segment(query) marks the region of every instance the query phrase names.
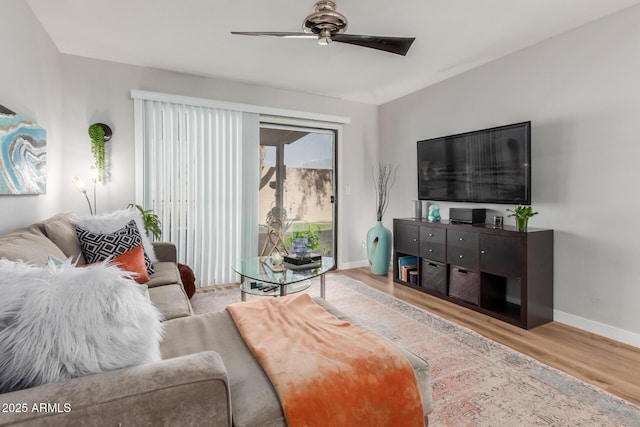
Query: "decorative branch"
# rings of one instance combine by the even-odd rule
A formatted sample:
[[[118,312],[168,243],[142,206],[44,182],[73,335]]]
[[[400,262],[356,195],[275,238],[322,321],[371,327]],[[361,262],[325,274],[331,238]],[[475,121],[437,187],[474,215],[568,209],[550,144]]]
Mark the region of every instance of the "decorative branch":
[[[381,221],[387,209],[389,200],[389,194],[391,189],[395,183],[396,179],[398,166],[393,166],[389,164],[379,163],[378,166],[378,173],[376,178],[375,169],[372,174],[374,185],[376,188],[376,201],[377,209],[376,211],[377,221]]]

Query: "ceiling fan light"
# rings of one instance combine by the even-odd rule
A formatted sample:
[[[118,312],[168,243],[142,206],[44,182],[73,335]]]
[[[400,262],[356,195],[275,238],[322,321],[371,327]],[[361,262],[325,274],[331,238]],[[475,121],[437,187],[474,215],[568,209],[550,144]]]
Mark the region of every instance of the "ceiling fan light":
[[[319,45],[325,46],[330,44],[332,40],[331,37],[331,31],[328,29],[323,29],[320,33],[319,35],[318,42]]]
[[[259,36],[269,36],[287,38],[303,38],[316,39],[319,45],[327,45],[333,42],[342,43],[369,48],[405,56],[415,39],[414,37],[393,37],[362,35],[345,34],[348,24],[345,16],[337,11],[335,2],[330,0],[320,0],[315,3],[314,12],[307,16],[303,22],[302,28],[303,32],[232,32],[232,34]]]
[[[348,25],[346,17],[335,10],[336,6],[333,1],[325,0],[320,0],[315,4],[314,11],[304,19],[302,27],[303,27],[303,31],[321,35],[323,37],[322,33],[326,30],[328,30],[333,34],[345,32]]]

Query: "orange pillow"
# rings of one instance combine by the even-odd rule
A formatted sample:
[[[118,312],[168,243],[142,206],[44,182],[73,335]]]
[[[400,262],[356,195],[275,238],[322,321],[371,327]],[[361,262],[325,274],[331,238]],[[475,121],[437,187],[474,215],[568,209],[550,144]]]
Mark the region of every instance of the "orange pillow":
[[[139,245],[120,255],[113,258],[110,262],[116,265],[121,269],[131,273],[130,277],[140,284],[143,284],[150,280],[150,279],[145,262],[143,246]]]

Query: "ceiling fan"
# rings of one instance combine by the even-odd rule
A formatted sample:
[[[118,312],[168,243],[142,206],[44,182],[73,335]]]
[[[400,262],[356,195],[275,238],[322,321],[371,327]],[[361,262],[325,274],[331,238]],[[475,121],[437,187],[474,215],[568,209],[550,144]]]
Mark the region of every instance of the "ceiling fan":
[[[302,27],[303,32],[230,32],[235,35],[268,36],[286,38],[305,38],[316,39],[320,45],[327,45],[333,41],[355,45],[384,51],[405,56],[416,38],[376,36],[364,35],[344,34],[347,28],[347,20],[344,15],[336,11],[336,5],[333,1],[325,0],[315,2],[314,11],[304,19]]]

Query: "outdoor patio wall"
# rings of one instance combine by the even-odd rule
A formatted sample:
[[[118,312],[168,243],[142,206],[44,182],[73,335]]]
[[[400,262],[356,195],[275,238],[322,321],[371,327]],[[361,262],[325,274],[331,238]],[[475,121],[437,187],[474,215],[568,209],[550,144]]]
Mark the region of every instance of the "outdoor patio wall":
[[[636,6],[495,61],[456,77],[381,106],[380,115],[381,157],[401,166],[385,223],[390,227],[392,217],[411,217],[411,200],[417,199],[416,142],[425,139],[524,121],[532,120],[532,206],[541,213],[530,221],[530,226],[555,229],[555,319],[570,324],[640,346],[640,323],[638,319],[640,256],[636,219],[640,216],[638,159],[640,155],[640,57],[637,50],[640,45],[640,6]],[[472,205],[440,203],[442,216],[447,219],[449,208]],[[505,215],[507,206],[486,205],[494,214]],[[513,218],[505,218],[506,223],[513,223]]]
[[[332,169],[312,169],[288,167],[286,171],[286,178],[284,186],[283,204],[289,221],[296,222],[332,222],[332,207],[329,201],[332,193]],[[267,215],[274,206],[275,202],[275,189],[266,184],[259,192],[259,224],[266,224]],[[276,181],[274,177],[270,182]]]

